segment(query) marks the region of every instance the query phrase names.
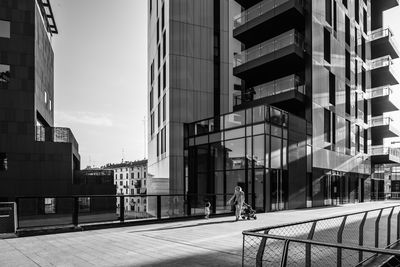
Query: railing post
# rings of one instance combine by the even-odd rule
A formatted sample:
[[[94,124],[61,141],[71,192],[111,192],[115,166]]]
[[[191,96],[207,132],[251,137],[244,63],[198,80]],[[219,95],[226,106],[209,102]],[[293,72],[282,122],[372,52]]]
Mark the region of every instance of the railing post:
[[[387,246],[391,245],[390,244],[391,238],[391,220],[394,209],[394,208],[393,206],[388,217],[387,226]]]
[[[399,240],[400,238],[400,208],[399,211],[397,215],[397,240]]]
[[[375,222],[375,247],[378,248],[379,244],[379,224],[383,209],[381,209],[377,218]]]
[[[20,211],[20,202],[18,197],[16,198],[15,199],[15,206],[16,210],[15,215],[16,213],[16,218],[15,223],[16,221],[15,229],[19,229],[19,225]]]
[[[307,243],[306,246],[305,264],[305,266],[311,266],[311,244]],[[307,238],[308,240],[312,240],[315,232],[316,224],[317,226],[317,221],[314,221]]]
[[[282,267],[286,267],[287,265],[288,250],[289,246],[290,240],[285,240],[283,251],[281,262],[280,266]]]
[[[125,199],[123,195],[121,196],[120,197],[120,219],[119,217],[120,222],[124,222],[125,212]]]
[[[79,222],[78,215],[79,217],[79,198],[77,197],[73,197],[73,208],[72,221],[74,226],[78,226]]]
[[[161,195],[157,195],[157,219],[160,220],[161,218]]]
[[[342,243],[343,235],[343,233],[347,217],[346,215],[345,217],[344,215],[343,220],[339,228],[337,235],[337,241],[340,245]],[[337,248],[337,265],[338,267],[342,266],[342,250],[341,248]]]
[[[245,234],[242,233],[243,238],[242,249],[242,266],[244,266],[244,259],[245,253],[244,255],[245,247],[244,249],[245,245]]]
[[[265,238],[264,236],[261,240],[259,248],[257,252],[256,259],[256,267],[262,267],[262,261],[264,253],[267,240],[266,236]],[[268,230],[264,231],[264,235],[265,234],[267,235],[269,232],[269,228]]]
[[[362,246],[363,246],[363,239],[364,227],[368,213],[368,211],[366,211],[362,220],[359,227],[359,245]],[[363,253],[360,249],[359,254],[359,262],[361,262],[363,258]]]

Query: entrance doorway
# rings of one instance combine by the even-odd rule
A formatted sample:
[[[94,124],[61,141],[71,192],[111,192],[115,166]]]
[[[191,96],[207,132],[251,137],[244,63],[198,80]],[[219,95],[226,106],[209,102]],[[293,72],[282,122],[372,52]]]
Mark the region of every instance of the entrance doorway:
[[[325,176],[324,191],[324,205],[336,205],[340,204],[340,180],[341,176],[329,174]]]
[[[288,177],[287,176],[282,170],[276,169],[272,169],[270,173],[271,193],[271,211],[276,211],[283,210],[287,208],[287,181]]]

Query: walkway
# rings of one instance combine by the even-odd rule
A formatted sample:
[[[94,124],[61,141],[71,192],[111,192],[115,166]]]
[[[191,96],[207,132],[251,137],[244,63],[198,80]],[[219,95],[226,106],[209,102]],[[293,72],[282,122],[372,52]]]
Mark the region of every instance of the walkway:
[[[0,239],[0,266],[139,266],[240,266],[242,249],[242,231],[249,229],[337,215],[390,206],[400,203],[397,201],[351,204],[335,207],[285,211],[272,213],[258,214],[258,220],[234,222],[232,217],[147,225],[60,234],[10,239]]]

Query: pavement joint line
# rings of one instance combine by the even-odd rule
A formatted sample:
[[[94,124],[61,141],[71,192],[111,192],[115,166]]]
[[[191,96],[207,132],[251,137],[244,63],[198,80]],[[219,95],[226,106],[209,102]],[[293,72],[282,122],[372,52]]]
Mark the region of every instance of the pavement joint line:
[[[158,240],[160,240],[160,239],[164,241],[172,243],[179,244],[186,246],[194,247],[202,249],[211,251],[216,252],[232,255],[239,257],[241,257],[241,255],[238,255],[238,254],[226,251],[219,250],[202,247],[203,246],[193,244],[191,243],[187,243],[182,241],[178,241],[166,239],[162,237],[155,237],[151,236],[143,235],[144,236]]]
[[[6,240],[4,241],[7,243],[20,253],[27,258],[37,266],[41,267],[40,266],[42,265],[39,264],[28,255],[26,254],[17,247],[10,243]]]

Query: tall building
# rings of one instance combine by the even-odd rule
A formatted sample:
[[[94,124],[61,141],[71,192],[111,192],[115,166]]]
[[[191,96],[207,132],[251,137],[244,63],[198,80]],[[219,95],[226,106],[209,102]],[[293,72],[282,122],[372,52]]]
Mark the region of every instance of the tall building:
[[[392,59],[398,56],[390,31],[382,29],[383,11],[398,5],[398,1],[366,0],[292,0],[180,1],[150,1],[149,10],[156,10],[149,20],[149,85],[150,126],[149,161],[149,172],[157,177],[161,166],[170,172],[169,179],[177,181],[168,185],[182,193],[205,194],[230,194],[235,185],[241,185],[247,194],[246,201],[263,211],[308,207],[369,200],[378,183],[371,179],[372,167],[380,163],[400,162],[398,149],[384,147],[384,139],[399,135],[383,113],[397,109],[390,101],[390,86],[398,83],[391,69]],[[183,119],[172,128],[162,128],[160,136],[167,134],[166,155],[163,157],[165,141],[154,147],[158,140],[156,116],[160,107],[153,92],[158,80],[157,63],[158,47],[154,41],[159,34],[161,47],[166,43],[170,54],[166,54],[167,78],[167,114]],[[195,51],[212,51],[214,60],[220,55],[232,64],[209,65],[202,68],[180,55],[194,56]],[[227,29],[219,38],[197,38],[191,31],[197,25],[190,18],[201,23],[213,21],[214,29]],[[210,98],[200,98],[202,87],[193,86],[193,81],[215,81],[215,76],[210,79],[201,75],[215,71],[219,73],[227,73],[226,79],[221,77],[220,86],[209,86]],[[205,113],[195,113],[197,105],[205,108],[216,100],[211,95],[220,97],[218,102],[228,101],[227,107],[216,112],[210,106]],[[177,164],[168,165],[163,159],[171,155],[171,150],[175,152]],[[162,23],[164,6],[168,7],[169,19]],[[157,11],[161,9],[161,24],[169,22],[169,27],[159,26]],[[173,91],[175,87],[182,88],[176,99]],[[226,197],[219,197],[216,204],[225,202]],[[186,123],[184,137],[182,138],[182,122]],[[215,23],[218,11],[223,19]],[[229,96],[219,94],[225,90]],[[166,41],[162,37],[166,31]],[[200,30],[206,32],[207,26]]]
[[[183,1],[171,0],[149,0],[148,5],[148,67],[149,71],[148,80],[148,141],[148,164],[149,172],[154,178],[153,183],[158,182],[153,193],[163,192],[178,193],[183,193],[184,159],[183,137],[184,138],[183,124],[229,112],[232,108],[232,94],[236,79],[232,75],[233,53],[240,50],[240,43],[234,40],[231,33],[233,26],[232,16],[240,10],[240,6],[233,1],[226,0],[220,1],[208,0],[204,1],[192,0]]]
[[[112,183],[106,184],[90,185],[74,180],[74,173],[80,169],[80,156],[78,150],[78,144],[69,128],[54,128],[54,56],[51,42],[52,38],[58,31],[55,20],[49,0],[20,0],[16,1],[0,1],[0,155],[1,159],[0,182],[0,199],[12,199],[16,196],[47,196],[81,194],[101,194],[114,193],[115,189]],[[54,205],[55,198],[44,200],[42,204]]]

